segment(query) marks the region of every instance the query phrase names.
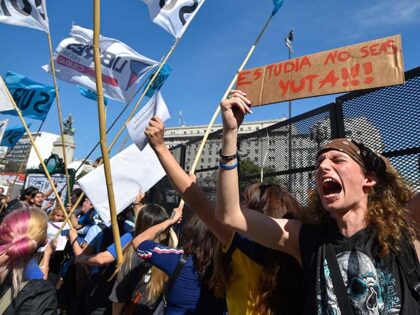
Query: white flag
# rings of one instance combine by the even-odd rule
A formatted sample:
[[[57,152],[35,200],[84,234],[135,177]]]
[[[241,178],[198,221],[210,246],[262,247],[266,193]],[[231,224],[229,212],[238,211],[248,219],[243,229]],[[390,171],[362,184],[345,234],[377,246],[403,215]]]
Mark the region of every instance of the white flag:
[[[0,75],[0,112],[4,111],[13,110],[14,110],[14,107],[8,92],[7,89],[7,87],[2,77]]]
[[[130,47],[115,39],[100,36],[100,54],[102,69],[102,75],[104,96],[129,104],[136,92],[136,85],[146,73],[146,72],[159,63],[138,53]],[[58,45],[54,59],[56,72],[56,76],[61,80],[84,86],[91,90],[96,91],[96,82],[93,55],[93,31],[79,26],[73,26],[70,35],[71,37],[65,39]],[[49,65],[45,65],[43,70],[50,71]]]
[[[192,19],[204,2],[204,0],[176,0],[172,1],[152,0],[143,0],[148,7],[150,16],[154,23],[159,25],[176,38],[181,38]]]
[[[7,119],[0,121],[0,143],[4,135],[7,125],[9,120]]]
[[[147,143],[147,139],[144,133],[145,129],[148,125],[151,118],[156,115],[164,122],[171,117],[165,102],[159,90],[138,113],[127,123],[126,127],[130,137],[140,150],[143,150]]]
[[[15,0],[0,0],[0,22],[13,25],[22,26],[33,28],[49,33],[49,25],[46,8],[45,0],[23,0],[19,1]]]
[[[145,193],[158,182],[165,174],[165,173],[155,153],[148,144],[142,152],[133,144],[113,157],[110,161],[117,214],[122,211],[134,201],[136,194],[141,190]],[[101,218],[106,223],[110,222],[110,213],[103,164],[83,177],[78,182],[81,188],[86,194]]]

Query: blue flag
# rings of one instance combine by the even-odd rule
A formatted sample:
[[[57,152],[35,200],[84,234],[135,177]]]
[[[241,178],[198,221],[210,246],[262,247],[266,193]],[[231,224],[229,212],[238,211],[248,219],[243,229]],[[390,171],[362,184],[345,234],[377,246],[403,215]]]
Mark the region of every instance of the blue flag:
[[[54,87],[44,85],[31,80],[25,76],[12,72],[8,72],[4,77],[4,80],[17,106],[21,111],[23,116],[34,119],[45,120],[52,104],[55,98],[55,92]],[[16,111],[4,111],[3,114],[17,116]]]
[[[158,75],[151,86],[150,87],[146,94],[147,97],[151,98],[157,90],[158,91],[162,87],[165,81],[168,77],[171,71],[172,71],[172,67],[167,64],[164,64],[160,71]],[[154,71],[149,78],[146,85],[145,84],[146,88],[151,79],[155,73]]]
[[[81,86],[77,86],[81,95],[87,98],[92,100],[97,101],[97,93],[91,90]],[[108,100],[105,96],[104,98],[104,104],[107,105],[108,105]]]
[[[273,17],[281,7],[283,4],[283,0],[273,0],[273,3],[274,7],[272,13]]]
[[[18,126],[14,126],[6,129],[6,130],[1,141],[0,146],[3,146],[11,148],[15,146],[16,144],[24,134],[25,132],[25,128],[23,127]],[[31,127],[29,123],[28,128]]]

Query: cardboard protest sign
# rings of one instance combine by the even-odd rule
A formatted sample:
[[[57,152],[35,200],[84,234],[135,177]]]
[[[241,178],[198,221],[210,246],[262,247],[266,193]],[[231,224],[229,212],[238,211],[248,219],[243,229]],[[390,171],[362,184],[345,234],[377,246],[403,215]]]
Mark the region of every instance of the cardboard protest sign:
[[[242,71],[238,75],[236,88],[247,93],[247,97],[251,100],[253,106],[263,105],[296,99],[363,89],[394,85],[404,83],[404,67],[403,63],[401,39],[400,34],[385,38],[309,55],[277,63]]]

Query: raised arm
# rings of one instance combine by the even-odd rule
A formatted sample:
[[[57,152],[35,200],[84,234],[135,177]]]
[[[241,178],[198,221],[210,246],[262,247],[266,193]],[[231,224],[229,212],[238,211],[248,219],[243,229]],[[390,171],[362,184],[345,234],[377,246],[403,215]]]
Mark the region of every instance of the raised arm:
[[[170,227],[178,222],[182,217],[182,208],[184,207],[179,207],[174,209],[170,218],[156,225],[149,228],[134,238],[131,243],[135,250],[142,242],[143,242],[147,240],[154,240],[157,236]]]
[[[265,246],[283,251],[294,256],[300,262],[299,237],[301,224],[298,220],[275,219],[255,211],[247,209],[241,209],[238,185],[237,159],[221,161],[217,183],[216,216],[217,219],[253,240]],[[237,90],[233,90],[227,99],[220,103],[223,123],[222,152],[222,156],[234,156],[237,152],[237,143],[238,127],[242,122],[245,114],[251,113],[250,106],[250,101],[246,98],[246,94]]]
[[[150,144],[156,153],[160,161],[162,166],[165,170],[168,177],[171,181],[174,187],[182,198],[197,215],[208,227],[217,238],[225,245],[229,243],[233,235],[233,230],[217,221],[214,214],[215,212],[215,204],[209,201],[206,195],[201,188],[181,167],[173,156],[164,142],[164,126],[159,117],[155,116],[150,122],[148,127],[145,132],[149,140]]]

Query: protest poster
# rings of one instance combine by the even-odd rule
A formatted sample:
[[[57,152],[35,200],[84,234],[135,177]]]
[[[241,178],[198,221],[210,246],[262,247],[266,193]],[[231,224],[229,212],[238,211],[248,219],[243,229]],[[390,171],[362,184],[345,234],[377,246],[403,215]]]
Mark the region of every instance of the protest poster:
[[[277,63],[242,71],[238,75],[236,88],[245,92],[251,101],[253,106],[265,105],[290,100],[357,90],[374,88],[404,83],[404,71],[401,40],[400,35],[388,37],[358,44],[300,57]]]

